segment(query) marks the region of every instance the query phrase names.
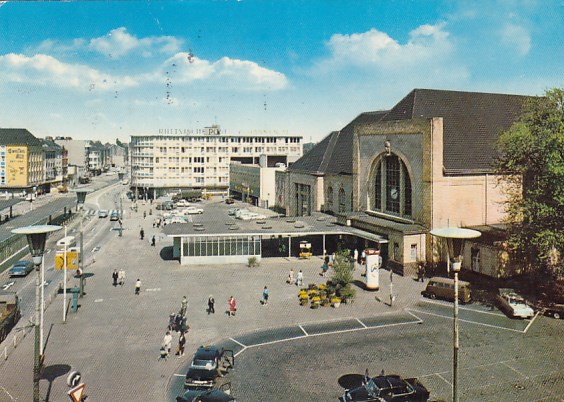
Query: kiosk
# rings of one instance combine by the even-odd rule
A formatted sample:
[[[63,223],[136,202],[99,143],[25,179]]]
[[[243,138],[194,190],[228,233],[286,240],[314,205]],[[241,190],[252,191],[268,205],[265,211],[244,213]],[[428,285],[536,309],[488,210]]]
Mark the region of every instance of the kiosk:
[[[366,258],[366,290],[379,290],[379,270],[382,264],[382,258],[380,255],[380,250],[370,248],[365,250]]]

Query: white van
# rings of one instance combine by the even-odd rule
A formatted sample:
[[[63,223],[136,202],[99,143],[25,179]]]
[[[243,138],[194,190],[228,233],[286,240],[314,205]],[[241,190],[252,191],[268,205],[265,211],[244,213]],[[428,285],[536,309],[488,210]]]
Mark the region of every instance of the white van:
[[[74,236],[67,236],[57,241],[56,246],[56,251],[64,251],[66,247],[67,252],[68,250],[69,252],[72,247],[76,247],[76,240]]]

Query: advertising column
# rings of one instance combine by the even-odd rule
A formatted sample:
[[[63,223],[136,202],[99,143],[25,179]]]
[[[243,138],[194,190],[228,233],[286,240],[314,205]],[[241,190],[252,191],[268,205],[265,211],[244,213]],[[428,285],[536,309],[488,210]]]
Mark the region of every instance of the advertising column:
[[[382,258],[380,255],[380,250],[370,248],[365,250],[366,256],[366,289],[371,290],[379,290],[379,270],[382,264]]]

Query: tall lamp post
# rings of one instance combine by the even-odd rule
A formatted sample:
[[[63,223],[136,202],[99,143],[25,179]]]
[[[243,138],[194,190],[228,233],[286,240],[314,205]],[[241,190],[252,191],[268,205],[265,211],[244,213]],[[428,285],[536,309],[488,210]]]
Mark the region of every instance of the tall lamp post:
[[[79,294],[81,298],[84,296],[84,264],[85,256],[84,247],[83,222],[84,218],[83,209],[85,201],[86,195],[94,190],[91,189],[84,188],[80,189],[73,190],[77,196],[77,210],[80,210],[80,239],[79,278]]]
[[[453,378],[452,382],[453,386],[453,402],[459,402],[458,393],[458,361],[459,339],[458,312],[458,305],[459,301],[458,290],[458,273],[461,269],[463,256],[463,249],[465,240],[475,238],[481,236],[481,232],[475,230],[460,228],[440,228],[429,231],[433,236],[445,239],[447,243],[447,262],[450,263],[451,255],[454,260],[452,267],[454,274],[454,286],[455,292],[454,296],[453,329]]]
[[[61,229],[61,226],[49,225],[39,225],[23,227],[12,230],[13,234],[26,234],[29,247],[37,273],[36,282],[35,324],[34,322],[35,330],[34,361],[33,376],[34,387],[33,390],[33,402],[39,402],[39,385],[41,366],[43,359],[43,345],[42,332],[43,322],[40,318],[43,308],[43,299],[40,295],[40,289],[43,285],[43,277],[44,271],[43,258],[47,234]]]

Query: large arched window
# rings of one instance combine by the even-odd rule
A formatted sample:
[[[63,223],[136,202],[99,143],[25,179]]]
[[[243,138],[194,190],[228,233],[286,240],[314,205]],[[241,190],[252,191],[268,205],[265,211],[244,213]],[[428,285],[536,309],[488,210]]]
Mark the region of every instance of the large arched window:
[[[345,190],[342,188],[339,189],[338,197],[338,201],[339,203],[338,208],[338,212],[341,213],[346,211],[346,197]]]
[[[379,161],[376,167],[374,177],[374,201],[372,206],[374,210],[405,216],[412,216],[412,190],[410,177],[406,166],[397,155],[392,154],[382,157]]]
[[[333,199],[334,195],[333,193],[333,189],[330,185],[327,190],[326,201],[326,210],[331,211],[333,210]]]

